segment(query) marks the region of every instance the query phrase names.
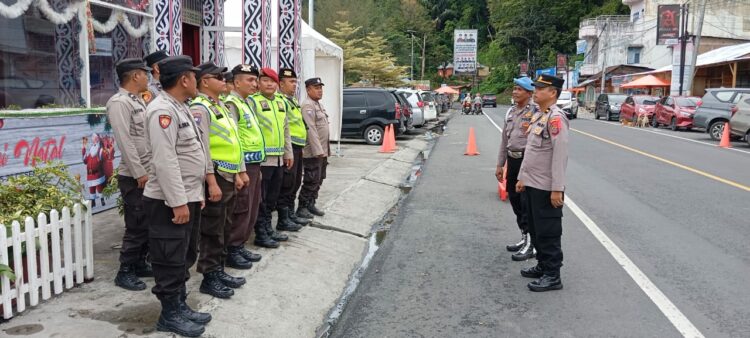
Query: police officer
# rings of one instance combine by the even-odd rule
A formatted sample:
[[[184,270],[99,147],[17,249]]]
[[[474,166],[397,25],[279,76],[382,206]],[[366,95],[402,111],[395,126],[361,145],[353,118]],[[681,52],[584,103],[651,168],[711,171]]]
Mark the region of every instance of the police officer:
[[[228,71],[223,74],[225,82],[226,82],[226,91],[221,97],[223,98],[230,93],[235,90],[233,80],[234,77],[231,71]]]
[[[144,187],[148,179],[147,167],[149,157],[145,130],[146,104],[139,94],[147,89],[149,81],[148,73],[151,69],[144,64],[142,59],[123,59],[116,64],[116,72],[121,85],[119,91],[109,99],[106,106],[108,120],[111,125],[121,157],[118,173],[118,184],[124,204],[125,231],[120,252],[120,268],[115,279],[115,285],[131,291],[144,290],[147,285],[137,277],[153,277],[150,264],[146,262],[145,255],[148,251],[148,228],[144,221],[144,215],[142,197]]]
[[[531,79],[527,77],[514,79],[514,86],[512,94],[515,104],[509,110],[506,117],[495,175],[499,181],[503,181],[503,167],[507,164],[507,182],[506,186],[513,211],[516,216],[516,222],[522,233],[522,239],[517,243],[506,246],[507,251],[516,252],[511,256],[514,261],[522,261],[534,257],[535,253],[528,231],[525,203],[525,196],[515,189],[519,171],[523,158],[527,137],[526,133],[533,115],[536,111],[536,105],[530,100],[534,90]]]
[[[315,205],[322,182],[326,178],[327,158],[330,152],[329,141],[329,127],[328,116],[320,101],[323,96],[323,82],[318,76],[305,81],[307,97],[302,106],[302,114],[309,129],[308,129],[306,146],[303,151],[304,179],[302,188],[299,197],[299,207],[297,211],[297,216],[310,218],[314,216],[323,216],[324,212],[318,209]]]
[[[294,163],[292,168],[284,171],[284,176],[281,193],[277,208],[279,216],[277,226],[277,230],[289,231],[298,231],[302,225],[307,225],[313,220],[310,218],[297,217],[295,213],[295,201],[302,182],[303,168],[302,158],[307,136],[307,127],[301,113],[299,103],[295,97],[298,83],[297,74],[293,69],[283,68],[280,71],[280,81],[279,90],[289,107],[287,118],[289,122],[289,127],[294,159]]]
[[[185,302],[186,294],[185,282],[189,277],[189,269],[197,259],[196,243],[200,226],[200,211],[204,203],[204,185],[206,170],[206,153],[198,130],[186,101],[197,95],[196,73],[200,69],[193,67],[191,58],[187,56],[175,56],[164,59],[160,65],[161,76],[160,81],[165,91],[148,105],[146,127],[151,155],[148,180],[145,187],[143,200],[146,211],[146,222],[149,228],[149,245],[155,281],[152,291],[161,302],[162,310],[156,329],[196,338],[205,331],[204,325],[211,320],[211,315],[192,311]]]
[[[255,228],[256,236],[255,245],[274,248],[266,238],[270,237],[273,241],[287,241],[289,236],[277,232],[272,225],[272,211],[276,208],[283,180],[284,168],[289,169],[293,168],[293,156],[287,114],[289,108],[281,95],[277,93],[279,80],[277,72],[270,68],[260,68],[259,73],[259,92],[251,97],[256,105],[255,109],[265,144],[266,160],[261,164],[262,182],[262,198],[259,210],[259,216]]]
[[[163,91],[162,86],[160,82],[160,69],[158,63],[168,57],[167,52],[163,50],[159,50],[144,57],[144,61],[147,66],[151,68],[152,80],[148,87],[148,92],[144,92],[143,96],[146,103],[149,103]]]
[[[232,217],[233,226],[227,243],[228,255],[239,255],[252,262],[261,261],[261,255],[249,251],[244,246],[252,234],[252,230],[257,222],[262,190],[261,164],[265,159],[265,151],[263,137],[255,110],[256,105],[250,96],[257,92],[259,71],[255,66],[241,64],[232,68],[234,89],[224,101],[238,124],[239,137],[249,181],[238,193]],[[278,247],[279,243],[267,236],[256,238],[256,242],[260,243],[265,247]]]
[[[516,190],[526,192],[528,215],[528,229],[537,252],[537,265],[521,271],[521,276],[538,279],[528,284],[529,290],[537,292],[562,289],[560,274],[563,257],[561,246],[562,222],[562,209],[564,202],[565,176],[568,154],[568,121],[565,115],[555,104],[561,92],[564,80],[553,76],[541,75],[535,81],[534,102],[539,105],[539,110],[532,118],[530,123],[524,157],[520,170]]]
[[[200,287],[200,292],[225,299],[235,294],[232,288],[238,288],[246,283],[244,278],[231,276],[224,271],[224,264],[237,269],[250,269],[253,263],[238,255],[233,255],[228,259],[225,245],[231,229],[232,223],[229,217],[234,210],[235,190],[240,190],[248,180],[242,155],[236,123],[219,97],[226,89],[224,77],[225,68],[221,68],[209,61],[198,66],[200,70],[197,74],[199,95],[191,102],[191,110],[195,121],[202,134],[203,144],[207,154],[207,170],[206,179],[207,203],[201,214],[201,235],[197,271],[203,274],[204,278]]]

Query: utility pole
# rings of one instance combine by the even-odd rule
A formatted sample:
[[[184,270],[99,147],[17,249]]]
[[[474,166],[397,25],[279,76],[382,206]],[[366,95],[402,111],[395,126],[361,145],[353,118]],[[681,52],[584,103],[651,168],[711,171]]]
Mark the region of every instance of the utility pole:
[[[411,30],[408,30],[407,33],[409,33],[411,37],[411,51],[410,76],[410,81],[414,81],[414,35],[415,31]]]
[[[308,23],[311,28],[314,28],[314,21],[313,23],[314,17],[314,0],[309,0],[308,3]]]
[[[681,53],[680,56],[680,62],[679,95],[682,96],[683,94],[684,77],[685,65],[685,59],[686,47],[688,39],[687,29],[688,17],[688,11],[689,5],[684,3],[681,7],[681,25],[680,48]]]
[[[420,80],[423,80],[424,78],[425,66],[425,61],[426,41],[426,32],[423,37],[422,53],[421,68],[421,75]]]
[[[605,92],[606,74],[606,49],[608,48],[609,40],[608,42],[609,35],[607,30],[609,21],[609,17],[603,26],[603,33],[607,33],[605,37],[604,43],[602,45],[602,64],[601,85],[600,94],[603,94]]]
[[[690,90],[692,95],[692,86],[695,75],[697,71],[697,58],[701,39],[703,23],[706,9],[706,0],[701,0],[700,7],[697,16],[697,26],[695,30],[694,46],[694,50],[692,56],[692,62],[693,70],[690,75],[690,82],[691,86]]]

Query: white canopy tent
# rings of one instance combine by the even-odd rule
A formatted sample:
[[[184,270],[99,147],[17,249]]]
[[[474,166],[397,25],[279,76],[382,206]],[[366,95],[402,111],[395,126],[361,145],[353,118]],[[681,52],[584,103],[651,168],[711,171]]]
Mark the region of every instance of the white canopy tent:
[[[302,32],[301,41],[301,71],[298,75],[300,79],[300,104],[306,99],[306,92],[304,88],[304,80],[314,77],[320,77],[325,85],[322,103],[329,117],[330,125],[330,140],[339,141],[341,136],[343,87],[343,50],[324,36],[313,29],[303,21],[301,25]],[[225,54],[229,68],[242,62],[242,41],[239,33],[225,33]],[[276,70],[278,62],[278,38],[277,15],[272,13],[272,58],[271,63]],[[276,12],[278,7],[277,2],[273,1],[272,7]]]

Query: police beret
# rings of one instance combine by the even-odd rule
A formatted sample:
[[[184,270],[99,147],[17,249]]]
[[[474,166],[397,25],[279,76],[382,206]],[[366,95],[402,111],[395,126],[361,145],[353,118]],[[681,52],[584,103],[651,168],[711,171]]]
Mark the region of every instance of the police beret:
[[[560,78],[550,75],[544,74],[540,74],[533,84],[535,87],[542,88],[550,86],[556,88],[561,89],[564,83],[564,79]]]
[[[316,77],[308,79],[305,82],[306,88],[307,86],[320,85],[324,85],[324,84],[321,79],[322,78]]]
[[[248,74],[252,75],[259,76],[259,72],[258,68],[252,65],[244,64],[240,64],[236,66],[231,71],[233,75],[242,74]]]
[[[189,56],[183,55],[178,56],[174,56],[168,57],[159,63],[160,72],[162,77],[168,77],[177,75],[187,71],[197,72],[201,70],[193,66],[192,60]]]
[[[293,69],[287,68],[281,68],[279,71],[279,77],[280,79],[287,78],[297,78],[297,74],[296,73]]]
[[[212,62],[207,62],[196,66],[199,70],[195,76],[199,79],[206,75],[221,75],[223,78],[223,73],[227,71],[227,67],[220,67],[216,65]]]
[[[525,90],[528,91],[532,91],[534,90],[534,86],[532,80],[528,77],[525,76],[520,78],[515,78],[513,81],[515,85],[519,86]]]
[[[165,50],[159,50],[157,51],[152,53],[146,56],[143,60],[149,67],[153,66],[153,64],[157,63],[169,57]]]
[[[140,69],[147,71],[151,71],[151,68],[147,66],[141,59],[135,58],[127,58],[129,59],[124,59],[118,62],[115,67],[118,78],[122,79],[123,75],[128,72],[133,70]]]
[[[276,82],[278,83],[279,81],[279,77],[275,70],[271,68],[265,67],[260,69],[259,73],[259,77],[268,77],[272,79]]]

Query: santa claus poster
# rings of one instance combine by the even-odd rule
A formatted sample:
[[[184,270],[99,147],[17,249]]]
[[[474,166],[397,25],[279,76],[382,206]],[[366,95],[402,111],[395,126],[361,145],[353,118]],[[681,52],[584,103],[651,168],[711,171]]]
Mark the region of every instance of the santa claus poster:
[[[84,187],[84,197],[92,202],[93,212],[102,211],[116,206],[116,195],[105,199],[102,193],[119,163],[119,156],[111,130],[104,113],[33,118],[2,118],[0,125],[0,179],[10,176],[26,174],[32,171],[34,166],[49,161],[61,161],[67,165],[71,176],[79,180]]]

